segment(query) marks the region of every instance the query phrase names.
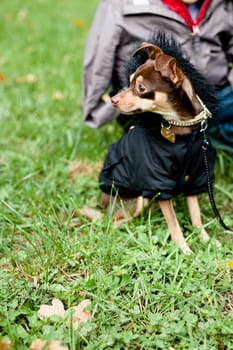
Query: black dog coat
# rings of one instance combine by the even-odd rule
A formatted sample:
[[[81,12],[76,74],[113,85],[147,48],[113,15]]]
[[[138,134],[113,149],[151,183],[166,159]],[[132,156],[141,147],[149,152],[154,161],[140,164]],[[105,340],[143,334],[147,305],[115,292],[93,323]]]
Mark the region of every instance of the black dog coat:
[[[208,191],[208,184],[202,147],[202,134],[196,129],[191,135],[181,136],[176,135],[176,140],[175,144],[171,143],[161,135],[161,123],[162,119],[160,115],[147,112],[140,115],[135,115],[136,123],[134,128],[129,130],[119,141],[109,146],[108,154],[101,172],[99,176],[100,188],[105,192],[109,194],[118,194],[123,197],[129,197],[142,196],[146,198],[152,198],[156,196],[161,199],[168,199],[179,193],[183,193],[186,195],[194,195]],[[180,65],[185,73],[192,83],[195,91],[201,99],[213,116],[218,108],[218,101],[213,87],[209,85],[204,76],[198,72],[185,56],[173,38],[167,38],[165,34],[160,34],[153,36],[149,42],[161,48],[164,53],[174,57]],[[143,51],[135,56],[130,57],[127,63],[127,71],[125,75],[129,78],[136,70],[140,65],[145,63],[148,58],[148,53]],[[210,178],[210,185],[212,186],[214,179],[214,151],[210,145],[208,152],[208,158]],[[128,86],[130,81],[126,81],[123,85]]]
[[[149,128],[139,123],[125,134],[121,138],[118,142],[111,144],[101,172],[99,176],[100,187],[103,192],[110,194],[118,194],[122,197],[129,197],[142,196],[145,198],[152,198],[156,196],[160,199],[169,199],[175,195],[182,193],[186,195],[194,195],[208,191],[206,172],[202,149],[202,134],[196,129],[192,134],[183,136],[176,135],[176,142],[173,144],[164,138],[160,132],[161,119],[157,125]],[[214,152],[212,148],[208,149],[210,176],[211,185],[214,179]]]

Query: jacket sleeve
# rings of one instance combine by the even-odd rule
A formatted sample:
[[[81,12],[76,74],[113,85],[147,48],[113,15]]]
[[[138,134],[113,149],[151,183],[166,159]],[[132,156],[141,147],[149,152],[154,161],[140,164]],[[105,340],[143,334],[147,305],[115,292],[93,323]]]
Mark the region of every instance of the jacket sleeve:
[[[102,0],[99,5],[87,39],[83,64],[83,115],[84,121],[89,127],[96,128],[116,118],[120,114],[110,103],[106,103],[102,100],[102,96],[106,93],[111,83],[112,74],[115,58],[115,51],[120,39],[121,31],[121,27],[119,24],[121,16],[119,8],[119,3],[114,6],[114,0]]]
[[[230,83],[233,90],[233,1],[229,1],[229,7],[228,11],[229,17],[229,28],[230,26],[229,35],[229,39],[228,46],[227,55],[229,59],[229,64],[231,68],[230,67],[228,78],[228,80]]]

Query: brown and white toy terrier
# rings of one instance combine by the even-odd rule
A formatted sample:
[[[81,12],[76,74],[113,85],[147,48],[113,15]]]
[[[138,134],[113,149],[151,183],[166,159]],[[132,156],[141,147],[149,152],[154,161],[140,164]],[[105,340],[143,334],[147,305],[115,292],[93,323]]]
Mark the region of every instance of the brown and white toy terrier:
[[[160,47],[148,42],[143,42],[139,48],[132,55],[135,56],[146,51],[148,56],[145,62],[142,64],[131,74],[129,87],[115,95],[111,99],[113,106],[118,109],[121,113],[140,116],[148,112],[154,114],[154,118],[161,118],[160,126],[160,134],[165,143],[169,144],[170,149],[175,148],[177,139],[190,135],[195,131],[200,134],[200,130],[206,125],[207,121],[211,114],[195,91],[191,80],[184,71],[176,58],[163,52]],[[114,220],[117,225],[134,217],[138,217],[149,203],[149,199],[139,191],[136,196],[121,195],[119,190],[119,196],[108,190],[108,192],[103,185],[102,204],[108,212],[113,203],[124,203],[123,208],[119,204],[116,209],[114,215]],[[164,198],[162,197],[157,200],[164,216],[173,242],[178,245],[185,254],[190,254],[192,251],[188,245],[182,231],[174,210],[172,198]],[[198,194],[192,194],[192,190],[190,194],[186,195],[188,208],[192,225],[200,229],[200,237],[203,241],[207,241],[211,238],[203,226],[198,198]],[[113,175],[112,180],[113,185],[117,187],[116,183]],[[220,243],[216,239],[215,244],[220,247]],[[202,153],[199,148],[197,158]],[[103,177],[100,176],[100,181],[103,181]],[[133,185],[137,188],[137,182]],[[143,162],[141,166],[143,169]]]

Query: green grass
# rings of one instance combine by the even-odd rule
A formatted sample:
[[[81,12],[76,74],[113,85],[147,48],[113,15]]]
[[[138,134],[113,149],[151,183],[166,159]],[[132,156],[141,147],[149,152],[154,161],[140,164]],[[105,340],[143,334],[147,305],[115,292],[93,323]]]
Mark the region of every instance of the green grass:
[[[209,349],[233,349],[233,327],[232,258],[233,245],[232,236],[226,235],[214,218],[206,194],[201,197],[203,216],[211,236],[218,238],[224,246],[217,250],[212,242],[203,245],[198,239],[197,232],[190,226],[183,198],[178,198],[176,209],[178,216],[194,254],[186,258],[171,242],[160,210],[155,209],[147,215],[116,230],[111,225],[107,218],[101,223],[96,221],[91,223],[76,215],[78,208],[84,205],[96,208],[100,195],[97,180],[97,171],[76,178],[71,183],[68,178],[70,163],[75,160],[88,161],[95,167],[96,162],[103,160],[107,145],[117,139],[122,132],[115,123],[98,130],[91,130],[82,123],[81,89],[82,57],[88,29],[98,1],[89,0],[87,5],[84,1],[44,0],[25,1],[15,0],[2,0],[0,16],[0,73],[6,77],[0,84],[0,150],[0,231],[1,235],[0,262],[0,340],[11,340],[14,349],[29,349],[32,339],[60,340],[71,349]],[[62,320],[38,320],[37,312],[41,304],[50,303],[54,297],[59,298],[67,308],[77,304],[85,298],[91,298],[92,318],[77,331],[67,328]],[[233,197],[233,166],[232,157],[220,152],[217,158],[215,196],[217,204],[227,224],[232,225]],[[54,99],[54,94],[57,90],[62,94],[62,99]]]

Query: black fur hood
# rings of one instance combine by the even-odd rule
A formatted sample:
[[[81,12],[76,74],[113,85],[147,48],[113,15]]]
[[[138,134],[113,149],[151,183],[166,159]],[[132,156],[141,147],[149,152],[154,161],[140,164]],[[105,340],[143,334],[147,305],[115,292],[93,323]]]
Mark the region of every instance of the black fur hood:
[[[196,94],[200,97],[203,102],[213,115],[218,108],[218,99],[216,95],[215,88],[207,82],[207,80],[204,75],[197,70],[190,62],[188,55],[182,51],[180,46],[175,40],[172,36],[168,36],[162,32],[158,34],[154,34],[149,40],[144,40],[161,48],[164,53],[171,56],[175,58],[185,73],[192,83]],[[126,68],[126,76],[128,80],[124,82],[127,87],[129,84],[129,78],[132,73],[134,73],[137,68],[144,63],[145,63],[148,58],[146,49],[140,52],[134,57],[130,54],[127,61]],[[141,42],[138,42],[132,52],[141,46]]]

